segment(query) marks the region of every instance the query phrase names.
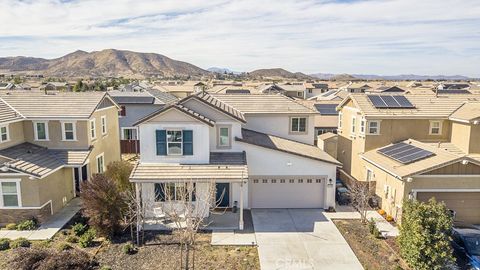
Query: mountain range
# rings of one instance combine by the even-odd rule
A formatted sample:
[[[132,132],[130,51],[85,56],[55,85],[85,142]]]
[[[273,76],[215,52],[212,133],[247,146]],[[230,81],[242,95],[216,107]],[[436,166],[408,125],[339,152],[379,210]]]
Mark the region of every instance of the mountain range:
[[[341,80],[345,81],[360,80],[467,80],[472,79],[462,75],[451,76],[438,75],[434,76],[409,74],[405,75],[387,75],[343,74],[317,73],[308,75],[300,72],[291,72],[281,68],[258,69],[248,72],[233,71],[227,68],[212,67],[206,70],[189,63],[172,59],[161,54],[136,52],[124,50],[106,49],[105,50],[89,52],[79,50],[61,57],[53,59],[20,56],[12,57],[0,57],[0,73],[13,73],[40,74],[53,77],[121,77],[136,78],[159,77],[193,77],[212,76],[216,73],[231,73],[251,79],[284,79],[307,80],[317,79],[324,80]]]

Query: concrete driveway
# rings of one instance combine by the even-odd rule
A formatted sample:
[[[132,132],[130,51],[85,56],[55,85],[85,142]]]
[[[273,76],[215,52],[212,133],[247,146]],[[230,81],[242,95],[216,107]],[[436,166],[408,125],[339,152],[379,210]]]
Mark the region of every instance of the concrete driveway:
[[[352,270],[357,269],[363,269],[360,263],[353,252],[332,221],[325,217],[322,209],[252,209],[252,215],[259,255],[261,268],[263,270],[278,269],[333,269],[337,270],[346,269]]]

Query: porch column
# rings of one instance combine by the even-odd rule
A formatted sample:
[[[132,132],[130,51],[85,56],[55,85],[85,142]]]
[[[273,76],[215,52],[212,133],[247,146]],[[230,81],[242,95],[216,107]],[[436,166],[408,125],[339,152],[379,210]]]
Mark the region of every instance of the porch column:
[[[244,230],[244,226],[243,211],[243,187],[244,181],[242,177],[240,188],[240,209],[239,226],[239,230]]]
[[[136,215],[136,231],[137,245],[140,245],[140,240],[141,220],[141,212],[143,209],[143,207],[141,201],[141,184],[139,183],[135,183],[136,203],[137,212]]]

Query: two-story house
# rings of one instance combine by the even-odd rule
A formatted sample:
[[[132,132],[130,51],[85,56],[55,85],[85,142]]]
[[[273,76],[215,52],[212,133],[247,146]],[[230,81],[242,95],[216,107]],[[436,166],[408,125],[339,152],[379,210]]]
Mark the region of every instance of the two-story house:
[[[401,214],[403,199],[414,198],[424,201],[434,197],[439,201],[445,202],[448,208],[454,211],[456,220],[480,224],[480,212],[477,208],[480,204],[480,97],[473,95],[444,95],[440,96],[428,95],[351,94],[339,105],[338,144],[337,158],[343,163],[342,178],[347,181],[366,181],[375,183],[375,192],[381,200],[381,207],[398,220]]]
[[[74,197],[79,195],[81,181],[87,180],[92,174],[104,172],[108,163],[119,160],[120,154],[118,131],[118,107],[106,93],[86,93],[50,92],[46,94],[42,91],[16,91],[0,93],[0,224],[14,222],[35,216],[42,222],[58,211]]]
[[[214,184],[219,207],[230,207],[237,206],[240,210],[239,228],[243,228],[243,208],[327,208],[335,205],[334,198],[334,187],[336,168],[341,164],[323,151],[313,145],[314,137],[313,117],[315,112],[287,97],[280,95],[212,95],[201,92],[187,97],[156,112],[137,122],[142,143],[140,160],[133,170],[130,180],[134,183],[148,215],[155,216],[156,211],[165,201],[166,193],[175,200],[176,194],[188,185],[194,185],[195,193],[195,207],[213,207],[212,203],[199,200]]]

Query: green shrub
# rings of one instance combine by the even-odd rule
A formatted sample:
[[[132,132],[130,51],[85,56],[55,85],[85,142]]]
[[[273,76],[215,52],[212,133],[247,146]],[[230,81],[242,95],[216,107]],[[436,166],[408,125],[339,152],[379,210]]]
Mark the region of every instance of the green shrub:
[[[84,248],[93,246],[94,240],[96,236],[96,231],[93,229],[88,229],[79,239],[79,243],[80,247]]]
[[[4,227],[8,230],[16,230],[17,228],[17,224],[13,223],[10,223],[8,224]]]
[[[109,266],[105,265],[101,267],[100,270],[111,270],[113,269]]]
[[[68,235],[65,239],[66,242],[71,243],[77,243],[79,239],[78,238],[77,236],[73,235]]]
[[[16,239],[11,242],[10,244],[11,248],[15,249],[16,248],[23,247],[27,248],[31,246],[31,242],[25,238],[21,237],[21,238]]]
[[[400,253],[412,269],[423,270],[435,270],[442,269],[447,265],[451,265],[454,261],[451,245],[451,232],[453,221],[444,203],[438,203],[432,198],[426,203],[413,200],[404,200],[399,237],[397,239],[400,249]]]
[[[0,251],[6,250],[10,248],[10,239],[5,238],[1,238],[0,241]]]
[[[368,229],[371,234],[375,233],[374,232],[375,227],[376,228],[375,222],[372,217],[368,222]]]
[[[84,224],[80,223],[76,223],[72,228],[73,233],[77,236],[81,236],[82,235],[88,230],[88,226]]]
[[[64,242],[60,243],[57,247],[57,250],[60,251],[64,251],[73,249],[73,248],[70,244]]]
[[[35,230],[38,226],[38,224],[36,220],[34,219],[30,219],[28,220],[24,220],[17,224],[16,229],[20,231],[31,230]]]
[[[136,249],[132,243],[126,243],[123,247],[123,252],[128,255],[134,254],[136,251]]]
[[[383,236],[376,226],[374,226],[374,228],[372,232],[372,234],[374,237],[378,239],[379,238],[383,238]]]

